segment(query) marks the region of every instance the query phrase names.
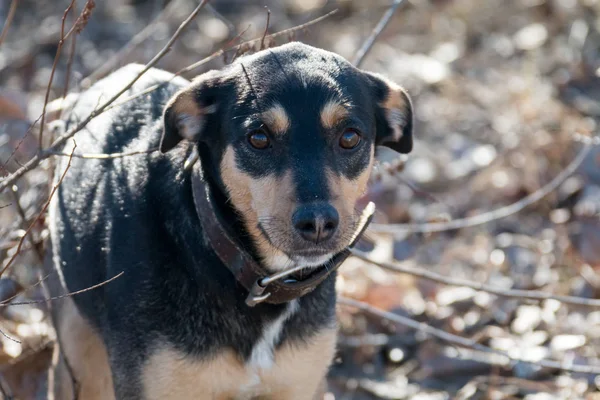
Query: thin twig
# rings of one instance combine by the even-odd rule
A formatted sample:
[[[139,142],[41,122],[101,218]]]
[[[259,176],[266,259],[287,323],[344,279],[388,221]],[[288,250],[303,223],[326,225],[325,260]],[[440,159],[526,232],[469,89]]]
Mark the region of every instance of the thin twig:
[[[592,307],[600,307],[600,300],[569,296],[557,295],[540,291],[530,290],[502,289],[486,284],[464,279],[441,275],[427,270],[394,263],[380,262],[373,260],[365,253],[356,249],[351,249],[352,255],[362,260],[390,271],[403,273],[443,284],[452,286],[467,287],[478,291],[482,291],[502,297],[526,299],[541,301],[552,299],[567,304]]]
[[[210,3],[206,5],[206,9],[212,14],[220,20],[227,26],[228,32],[228,37],[232,35],[232,33],[236,31],[236,28],[234,24],[226,17],[213,7]]]
[[[16,186],[12,187],[10,192],[12,195],[16,209],[18,214],[21,219],[22,225],[24,227],[28,226],[28,222],[25,211],[22,207],[18,192]],[[34,240],[30,234],[28,237],[31,247],[35,252],[40,262],[44,261],[43,260],[43,251],[39,245]]]
[[[65,75],[65,83],[62,98],[65,99],[68,93],[73,61],[76,50],[77,35],[74,35],[71,40],[71,42],[67,64],[67,69]],[[77,22],[77,19],[75,16],[73,24],[74,26]],[[75,9],[73,15],[75,15]]]
[[[39,300],[33,300],[29,301],[17,302],[7,304],[3,303],[0,304],[0,308],[5,307],[13,306],[28,305],[45,303],[73,296],[93,290],[97,288],[105,285],[115,280],[123,275],[125,271],[123,271],[113,277],[95,285],[88,287],[84,289],[75,291],[52,297]]]
[[[35,126],[39,121],[41,118],[41,114],[29,127],[27,131],[25,133],[21,138],[7,159],[0,167],[1,170],[8,171],[7,166],[9,165],[8,164],[18,151],[25,140],[32,131]]]
[[[45,123],[45,118],[46,110],[53,81],[54,76],[64,43],[65,39],[65,27],[67,15],[71,11],[75,4],[76,0],[71,0],[71,2],[65,10],[63,14],[61,25],[61,33],[51,71],[50,77],[48,81],[41,117],[40,130],[38,136],[38,145],[39,149],[43,149],[43,135]]]
[[[189,24],[208,1],[209,0],[203,0],[181,24],[164,47],[161,49],[129,83],[116,94],[93,111],[73,128],[61,135],[49,146],[48,151],[57,151],[71,138],[82,129],[94,118],[100,114],[118,98],[129,89],[150,69],[170,51],[172,45],[178,38],[185,27]],[[0,193],[15,182],[22,176],[29,171],[33,169],[42,161],[53,154],[47,152],[39,152],[20,168],[9,176],[0,182]]]
[[[48,198],[42,209],[37,216],[31,223],[25,232],[20,239],[15,252],[11,258],[8,262],[0,272],[0,278],[3,274],[9,268],[20,253],[23,243],[25,239],[40,220],[46,211],[51,201],[54,194],[60,185],[61,185],[64,178],[71,165],[72,157],[70,157],[67,165],[64,171],[56,185],[55,184]],[[74,142],[72,152],[73,154],[77,146],[74,140]]]
[[[96,81],[115,68],[115,67],[126,55],[131,54],[132,51],[154,34],[156,30],[160,25],[173,11],[182,6],[181,1],[177,0],[173,0],[148,24],[138,33],[124,46],[107,60],[107,61],[85,78],[85,81],[91,83]]]
[[[262,38],[256,38],[236,45],[227,46],[213,53],[207,57],[180,70],[173,75],[170,79],[165,82],[149,87],[144,90],[139,92],[109,106],[104,111],[120,106],[128,102],[152,92],[167,84],[177,77],[183,74],[191,72],[198,68],[219,57],[229,51],[236,50],[236,52],[246,46],[252,45],[260,41]],[[302,30],[323,20],[335,14],[337,10],[330,11],[331,12],[300,25],[277,32],[266,36],[271,39],[285,35],[298,30]],[[229,42],[232,43],[248,29],[246,29]],[[0,192],[2,191],[2,187],[0,183]]]
[[[397,224],[372,224],[369,229],[374,232],[391,234],[396,235],[404,235],[407,233],[428,233],[454,230],[481,225],[510,216],[537,202],[555,190],[570,176],[577,170],[590,152],[592,145],[592,141],[585,141],[584,145],[575,158],[569,165],[547,184],[533,193],[514,203],[504,207],[467,218],[435,223]]]
[[[363,46],[359,49],[354,58],[353,63],[356,67],[360,67],[363,62],[365,58],[380,35],[391,19],[392,17],[403,1],[404,0],[394,0],[394,2],[389,8],[378,23],[367,40],[364,42]]]
[[[12,0],[10,8],[3,28],[1,33],[0,34],[0,45],[2,44],[8,32],[8,30],[12,23],[16,11],[17,5],[19,0]]]
[[[9,304],[12,300],[16,298],[20,295],[38,286],[39,285],[43,285],[43,282],[51,276],[54,271],[40,278],[33,284],[29,286],[23,288],[19,290],[12,296],[0,302],[0,306]]]
[[[592,366],[559,362],[546,359],[535,361],[529,361],[525,359],[511,356],[504,352],[479,344],[474,340],[455,335],[403,316],[382,310],[360,301],[340,296],[339,301],[340,304],[358,309],[362,311],[380,318],[394,322],[425,333],[449,343],[483,352],[500,356],[504,359],[502,363],[498,359],[498,363],[506,365],[513,365],[518,362],[552,369],[589,374],[600,374],[600,366]]]
[[[264,45],[265,37],[267,36],[270,20],[271,12],[269,8],[265,6],[267,13],[267,17],[265,29],[260,43],[260,49],[258,50],[262,50],[264,49]]]
[[[87,159],[102,159],[100,160],[121,158],[135,155],[144,154],[149,154],[158,151],[158,149],[151,149],[149,150],[137,151],[118,153],[91,153],[77,154],[73,154],[72,157],[76,158]],[[50,152],[46,151],[52,155],[57,156],[71,157],[72,154],[61,152]]]
[[[14,398],[12,392],[8,383],[4,377],[4,376],[5,375],[0,373],[0,392],[3,396],[3,400],[14,400]]]

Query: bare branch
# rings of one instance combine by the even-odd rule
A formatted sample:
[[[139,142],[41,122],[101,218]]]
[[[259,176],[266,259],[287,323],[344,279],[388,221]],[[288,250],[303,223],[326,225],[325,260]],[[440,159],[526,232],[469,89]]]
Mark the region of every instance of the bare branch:
[[[125,56],[129,54],[137,47],[150,37],[157,29],[164,20],[176,9],[181,6],[181,1],[177,0],[173,0],[143,29],[132,38],[129,42],[113,55],[103,64],[84,79],[89,83],[94,82],[104,76],[116,66]]]
[[[67,64],[67,69],[65,75],[65,83],[63,91],[62,99],[65,99],[67,96],[69,88],[70,79],[75,52],[76,49],[77,35],[74,35],[71,40],[71,45],[69,50],[69,54]],[[77,18],[74,18],[73,26],[77,23]]]
[[[50,276],[54,271],[42,277],[37,281],[33,284],[29,286],[21,288],[22,289],[17,290],[16,294],[15,294],[0,302],[0,306],[3,305],[8,304],[14,299],[20,295],[39,285],[42,285],[46,279],[50,277]]]
[[[569,165],[548,183],[535,192],[512,204],[495,210],[470,217],[446,222],[432,223],[398,224],[373,224],[369,227],[373,232],[386,233],[396,235],[403,235],[407,233],[427,233],[454,230],[481,225],[510,216],[537,202],[555,190],[570,176],[575,172],[588,155],[591,149],[592,141],[584,141],[584,145],[575,158]]]
[[[10,192],[12,196],[14,201],[15,207],[23,225],[25,228],[28,224],[27,217],[24,209],[22,208],[20,198],[16,186],[13,186]],[[35,241],[29,234],[28,237],[31,247],[35,252],[40,262],[43,262],[43,251],[41,247]]]
[[[7,168],[8,164],[10,161],[15,155],[24,141],[31,132],[35,126],[36,122],[37,124],[41,118],[41,114],[29,127],[28,129],[12,151],[7,160],[1,165],[0,164],[0,169],[8,172]]]
[[[45,152],[55,156],[61,156],[78,158],[85,159],[102,159],[100,160],[121,158],[135,155],[144,154],[149,154],[158,151],[158,149],[149,149],[151,150],[135,151],[131,152],[115,153],[98,153],[70,154],[62,152],[47,151]]]
[[[63,14],[61,25],[61,35],[58,44],[54,59],[52,68],[45,95],[44,103],[42,112],[41,117],[40,130],[38,136],[38,145],[39,149],[43,149],[43,135],[45,123],[45,118],[46,110],[49,99],[50,92],[53,81],[54,76],[64,43],[65,39],[65,29],[66,19],[69,13],[75,5],[75,0],[71,0],[71,2],[65,10]]]
[[[363,62],[365,58],[380,35],[391,19],[392,17],[403,1],[404,0],[394,0],[394,2],[382,17],[372,32],[368,39],[364,42],[363,46],[359,49],[354,58],[353,63],[356,67],[360,67]]]
[[[531,290],[501,289],[483,283],[441,275],[433,272],[396,263],[378,262],[369,258],[367,254],[359,250],[351,249],[352,255],[362,260],[390,271],[403,273],[443,284],[452,286],[467,287],[478,291],[482,291],[502,297],[535,300],[539,301],[552,299],[567,304],[591,307],[600,307],[600,300],[579,297],[558,295],[544,292]]]
[[[0,278],[8,268],[9,268],[20,253],[23,243],[25,239],[40,220],[46,211],[51,201],[54,194],[62,182],[71,165],[72,157],[70,157],[67,165],[64,171],[56,185],[53,188],[45,204],[42,209],[37,216],[31,223],[25,232],[20,239],[18,244],[17,249],[11,258],[8,262],[0,272]],[[74,145],[72,151],[73,154],[77,146],[74,140]]]
[[[123,271],[113,277],[95,285],[83,289],[44,299],[10,303],[0,303],[0,307],[4,307],[26,305],[39,304],[61,299],[74,296],[83,293],[90,291],[105,285],[115,280],[123,275],[125,271]]]
[[[3,400],[14,400],[14,397],[6,380],[3,375],[4,374],[0,374],[0,392],[2,395]]]
[[[97,108],[74,127],[60,136],[52,143],[48,149],[50,151],[57,151],[71,138],[88,124],[91,120],[104,111],[119,97],[135,84],[143,75],[170,51],[172,45],[178,38],[186,26],[192,21],[208,0],[203,0],[181,24],[161,51],[159,51],[131,81],[122,89],[116,94]],[[0,182],[0,193],[15,182],[22,176],[29,171],[33,169],[42,161],[53,154],[46,152],[39,152],[20,168],[9,176]]]
[[[3,28],[1,33],[0,34],[0,45],[2,44],[6,36],[14,18],[18,2],[18,0],[12,0],[10,8]]]
[[[520,358],[511,356],[504,352],[480,344],[474,340],[455,335],[403,316],[382,310],[360,301],[344,297],[340,297],[338,301],[340,304],[358,309],[374,316],[397,323],[427,334],[452,344],[472,349],[486,353],[501,356],[493,363],[504,365],[512,365],[518,362],[559,370],[589,374],[600,374],[600,366],[592,366],[576,364],[570,364],[544,359],[535,362]]]
[[[270,20],[271,13],[269,8],[265,6],[267,13],[267,17],[265,29],[260,43],[260,49],[258,50],[262,50],[264,49],[264,45],[265,37],[267,36]]]
[[[257,38],[232,46],[227,46],[213,53],[207,57],[182,69],[175,73],[173,77],[166,82],[149,87],[142,91],[113,104],[105,109],[104,112],[124,104],[132,100],[152,92],[162,86],[170,82],[178,76],[190,72],[215,59],[222,56],[228,51],[236,50],[236,52],[244,47],[258,43],[262,38]],[[303,24],[265,36],[267,38],[272,39],[278,37],[300,30],[305,29],[310,26],[322,21],[327,18],[335,14],[338,10],[334,10],[322,16]],[[232,43],[246,31],[243,31],[229,42]],[[2,191],[2,187],[0,183],[0,192]]]

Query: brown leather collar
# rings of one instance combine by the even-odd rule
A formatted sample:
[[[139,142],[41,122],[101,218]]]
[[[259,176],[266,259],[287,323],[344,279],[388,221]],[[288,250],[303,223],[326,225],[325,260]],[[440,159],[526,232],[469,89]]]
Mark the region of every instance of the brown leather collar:
[[[341,265],[350,254],[350,250],[358,241],[366,229],[372,218],[375,208],[373,203],[369,203],[365,209],[360,219],[359,226],[349,247],[334,256],[326,266],[317,267],[307,277],[298,279],[284,279],[304,268],[294,268],[274,274],[264,268],[247,252],[241,246],[221,223],[214,207],[209,186],[202,177],[200,162],[195,161],[192,166],[191,177],[195,207],[203,228],[213,248],[218,256],[239,282],[249,293],[245,303],[252,307],[261,302],[276,304],[284,303],[305,295],[313,290]]]

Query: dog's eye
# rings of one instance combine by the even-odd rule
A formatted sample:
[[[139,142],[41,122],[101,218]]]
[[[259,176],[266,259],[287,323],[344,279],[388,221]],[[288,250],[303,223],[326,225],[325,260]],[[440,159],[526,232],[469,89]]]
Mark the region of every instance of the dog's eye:
[[[248,140],[251,146],[257,149],[265,149],[269,147],[270,143],[269,139],[265,132],[261,130],[258,130],[253,132],[248,136]]]
[[[352,149],[356,147],[360,142],[361,138],[357,131],[353,129],[346,129],[340,138],[339,142],[340,146],[344,149]]]

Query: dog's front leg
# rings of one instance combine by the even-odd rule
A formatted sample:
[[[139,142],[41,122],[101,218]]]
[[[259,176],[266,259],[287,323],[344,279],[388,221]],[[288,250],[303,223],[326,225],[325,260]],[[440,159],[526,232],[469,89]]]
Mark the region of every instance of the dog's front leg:
[[[114,400],[111,374],[109,367],[106,349],[100,336],[82,316],[71,298],[57,300],[53,305],[57,312],[56,328],[60,345],[55,350],[52,369],[49,375],[48,396],[49,400],[70,400],[74,399],[87,400]]]

